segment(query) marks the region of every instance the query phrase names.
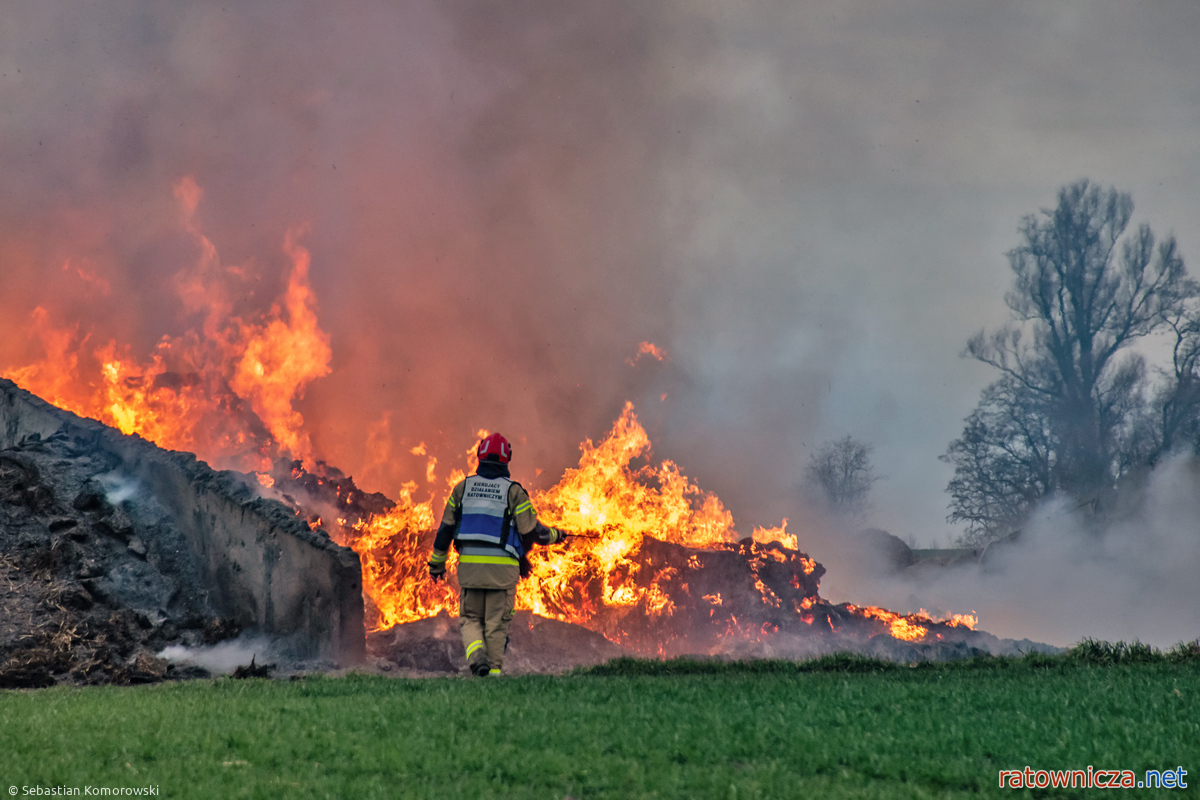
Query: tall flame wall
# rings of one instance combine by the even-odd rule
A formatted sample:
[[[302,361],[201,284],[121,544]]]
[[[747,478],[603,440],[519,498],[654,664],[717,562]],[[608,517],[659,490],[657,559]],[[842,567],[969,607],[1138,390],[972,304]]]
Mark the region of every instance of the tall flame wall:
[[[60,433],[118,457],[123,471],[149,489],[185,535],[215,611],[247,628],[290,638],[299,657],[329,659],[345,666],[365,660],[365,634],[361,568],[357,553],[333,543],[325,534],[313,531],[281,503],[257,497],[234,476],[214,470],[191,454],[164,450],[137,436],[127,435],[93,420],[85,419],[51,405],[7,380],[0,379],[0,448],[12,447],[23,438],[35,434],[45,438]]]

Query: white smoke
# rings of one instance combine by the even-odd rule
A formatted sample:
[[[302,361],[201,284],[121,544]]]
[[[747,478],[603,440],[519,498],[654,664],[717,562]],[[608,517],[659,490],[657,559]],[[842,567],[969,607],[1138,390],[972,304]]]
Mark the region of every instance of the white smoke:
[[[139,487],[137,481],[132,478],[115,473],[107,473],[96,478],[104,489],[106,498],[112,505],[119,505],[137,495]]]
[[[1111,641],[1139,641],[1163,648],[1200,636],[1200,461],[1178,457],[1159,466],[1150,477],[1143,492],[1120,513],[1121,519],[1100,537],[1088,531],[1075,510],[1064,502],[1048,502],[1040,509],[1015,543],[993,547],[983,563],[945,569],[911,570],[897,577],[871,576],[849,564],[845,553],[833,551],[826,560],[815,546],[813,555],[830,570],[822,585],[822,594],[832,599],[882,605],[907,613],[923,608],[935,613],[975,611],[982,629],[1004,638],[1026,638],[1066,647],[1086,637]]]
[[[268,637],[255,634],[244,634],[236,638],[210,646],[196,647],[188,647],[181,645],[170,645],[160,652],[158,656],[176,664],[197,666],[216,674],[230,674],[239,666],[249,665],[253,659],[258,666],[277,660],[278,653],[274,644]]]

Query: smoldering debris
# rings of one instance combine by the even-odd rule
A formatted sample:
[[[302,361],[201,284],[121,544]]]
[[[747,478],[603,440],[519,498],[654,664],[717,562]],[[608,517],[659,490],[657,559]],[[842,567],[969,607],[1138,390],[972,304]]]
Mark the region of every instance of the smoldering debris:
[[[139,488],[136,480],[116,472],[96,476],[96,481],[104,488],[106,501],[115,507],[136,496]]]
[[[229,675],[254,664],[256,672],[269,662],[281,660],[282,652],[272,638],[255,633],[244,632],[236,638],[214,644],[190,647],[182,644],[176,644],[165,647],[156,655],[172,664],[197,667],[216,675]]]

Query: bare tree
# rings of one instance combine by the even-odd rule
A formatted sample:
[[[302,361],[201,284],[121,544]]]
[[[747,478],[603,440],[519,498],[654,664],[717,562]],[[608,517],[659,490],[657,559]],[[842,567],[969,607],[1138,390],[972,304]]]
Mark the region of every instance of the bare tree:
[[[950,521],[967,523],[961,543],[973,547],[983,546],[998,532],[1018,522],[1030,506],[1050,491],[1056,455],[1046,409],[1038,408],[1039,398],[1012,378],[1003,378],[984,390],[979,406],[968,416],[962,436],[951,443],[948,453],[941,458],[955,465],[955,475],[947,488],[953,498]]]
[[[979,407],[968,417],[963,436],[952,443],[944,459],[955,466],[955,476],[948,487],[952,499],[950,521],[967,521],[969,535],[984,536],[1017,523],[1037,498],[1052,492],[1068,493],[1098,512],[1122,472],[1163,446],[1168,419],[1173,432],[1187,426],[1179,413],[1195,415],[1196,403],[1189,401],[1197,338],[1187,326],[1188,308],[1198,294],[1171,237],[1159,242],[1146,224],[1128,230],[1134,204],[1129,195],[1082,180],[1059,190],[1057,207],[1024,218],[1020,226],[1021,244],[1007,254],[1014,277],[1013,289],[1005,296],[1013,320],[989,337],[981,331],[969,341],[965,354],[997,369],[1002,377],[984,391]],[[1174,327],[1177,333],[1177,387],[1159,395],[1162,425],[1149,425],[1146,410],[1147,370],[1143,356],[1130,349],[1139,340]]]
[[[1193,305],[1182,315],[1171,320],[1172,348],[1169,370],[1163,370],[1165,381],[1156,394],[1141,430],[1142,436],[1138,443],[1143,445],[1145,452],[1140,456],[1143,462],[1152,465],[1162,456],[1187,448],[1200,453],[1200,310]]]
[[[866,512],[868,494],[871,487],[878,479],[870,460],[872,445],[857,441],[848,435],[842,438],[825,442],[809,459],[806,470],[806,483],[817,491],[831,509],[841,514],[852,517]]]

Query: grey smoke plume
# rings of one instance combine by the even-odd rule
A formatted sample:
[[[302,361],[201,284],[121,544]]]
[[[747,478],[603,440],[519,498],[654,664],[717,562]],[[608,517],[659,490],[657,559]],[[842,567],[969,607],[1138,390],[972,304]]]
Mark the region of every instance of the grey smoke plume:
[[[1200,572],[1200,466],[1192,459],[1178,458],[1159,466],[1136,498],[1129,498],[1121,520],[1101,537],[1088,530],[1070,506],[1060,502],[1045,503],[1015,543],[994,547],[982,564],[941,571],[922,572],[909,579],[866,575],[836,549],[821,593],[833,599],[883,605],[897,610],[912,611],[922,608],[941,613],[973,610],[979,614],[980,627],[1001,637],[1027,638],[1065,647],[1085,637],[1107,640],[1141,641],[1163,648],[1200,637],[1200,612],[1196,577]]]

